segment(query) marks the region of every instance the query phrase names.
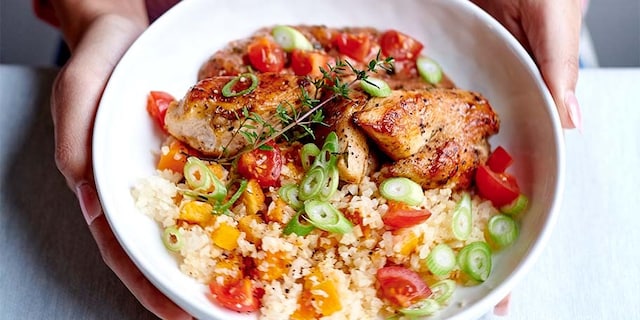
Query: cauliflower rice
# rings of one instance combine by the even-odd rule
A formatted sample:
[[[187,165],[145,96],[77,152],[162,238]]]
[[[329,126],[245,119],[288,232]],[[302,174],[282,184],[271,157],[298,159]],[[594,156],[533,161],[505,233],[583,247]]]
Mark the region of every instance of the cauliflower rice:
[[[307,236],[283,235],[282,228],[295,212],[287,206],[282,211],[282,221],[251,221],[249,232],[241,231],[233,250],[226,250],[212,243],[212,236],[222,223],[238,228],[239,220],[247,214],[244,204],[239,201],[233,209],[234,216],[218,215],[205,225],[186,223],[180,219],[180,209],[190,198],[181,196],[179,190],[182,176],[168,169],[141,180],[134,186],[132,193],[139,210],[155,220],[163,227],[178,226],[184,244],[176,255],[181,271],[205,285],[213,281],[223,282],[226,277],[238,276],[239,268],[229,267],[229,261],[241,258],[253,258],[258,274],[269,275],[273,268],[285,268],[273,276],[263,276],[260,282],[264,290],[258,319],[288,319],[299,308],[305,281],[317,284],[323,281],[315,275],[320,275],[333,283],[339,298],[339,309],[321,319],[374,319],[393,314],[394,310],[378,296],[376,286],[376,271],[389,263],[404,265],[424,276],[428,284],[442,279],[430,273],[423,261],[436,244],[445,243],[456,251],[472,242],[485,239],[484,232],[489,218],[498,213],[491,202],[472,195],[472,209],[473,225],[471,234],[466,241],[457,240],[451,232],[452,214],[461,194],[445,188],[426,190],[424,202],[419,206],[431,211],[432,215],[424,222],[412,227],[393,230],[384,227],[382,217],[388,208],[387,201],[379,193],[374,177],[367,178],[358,185],[344,184],[329,201],[355,224],[353,232],[342,235],[330,233],[316,229]],[[267,215],[277,207],[278,191],[272,188],[266,193]],[[311,290],[316,311],[322,309],[323,298],[329,295],[321,289]],[[283,175],[293,181],[298,177],[290,166],[283,166]],[[461,271],[456,267],[446,278],[458,279]]]

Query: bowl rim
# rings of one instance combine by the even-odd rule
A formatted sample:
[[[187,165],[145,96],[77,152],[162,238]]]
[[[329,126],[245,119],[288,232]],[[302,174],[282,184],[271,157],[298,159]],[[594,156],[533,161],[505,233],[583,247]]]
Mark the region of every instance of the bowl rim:
[[[508,294],[533,266],[547,244],[557,221],[564,192],[565,176],[565,152],[563,130],[560,124],[560,119],[549,91],[534,61],[513,35],[489,14],[470,1],[464,0],[431,0],[435,4],[452,6],[459,10],[463,10],[465,15],[471,15],[491,26],[494,31],[503,39],[521,63],[526,66],[527,71],[533,78],[546,103],[544,107],[551,116],[550,118],[556,150],[556,179],[553,187],[555,191],[549,209],[548,217],[545,221],[541,231],[524,257],[507,277],[474,304],[453,316],[452,319],[466,319],[470,317],[478,317],[487,312],[492,301],[499,301]],[[117,230],[110,214],[110,203],[104,201],[107,197],[108,191],[101,188],[105,173],[93,169],[97,192],[102,204],[105,216],[117,240],[129,257],[151,283],[155,286],[164,294],[186,311],[197,316],[208,315],[206,311],[189,302],[166,286],[163,280],[156,278],[136,256],[127,247],[122,235]],[[110,80],[123,72],[119,62],[115,67],[101,97],[95,119],[92,140],[92,168],[103,168],[103,149],[94,147],[105,141],[105,130],[100,130],[102,126],[108,126],[102,120],[108,112],[103,105],[106,96],[112,89],[113,84]],[[199,1],[181,1],[147,28],[134,42],[124,54],[122,59],[126,59],[130,51],[135,49],[143,43],[149,33],[154,33],[164,25],[175,21],[174,16],[178,16],[190,6],[197,6],[207,0]]]

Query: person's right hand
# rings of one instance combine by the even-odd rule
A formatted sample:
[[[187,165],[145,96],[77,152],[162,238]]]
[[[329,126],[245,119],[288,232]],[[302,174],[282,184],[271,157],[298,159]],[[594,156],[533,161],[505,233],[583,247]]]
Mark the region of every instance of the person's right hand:
[[[159,317],[169,319],[183,319],[191,317],[166,297],[148,281],[127,255],[116,239],[103,213],[96,191],[92,172],[91,149],[91,141],[94,119],[99,102],[107,81],[115,66],[126,50],[146,27],[148,23],[143,1],[124,0],[118,1],[70,1],[52,1],[66,41],[70,46],[72,54],[70,60],[60,71],[54,84],[51,106],[55,129],[55,157],[57,166],[65,177],[68,185],[75,192],[87,223],[105,262],[140,302],[145,307]]]

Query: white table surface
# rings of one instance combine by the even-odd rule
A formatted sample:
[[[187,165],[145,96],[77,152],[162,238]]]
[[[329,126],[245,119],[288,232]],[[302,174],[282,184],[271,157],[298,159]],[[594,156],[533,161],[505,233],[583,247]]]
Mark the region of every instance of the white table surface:
[[[565,133],[567,160],[566,188],[561,213],[549,243],[535,265],[513,291],[510,315],[501,319],[640,319],[640,206],[636,203],[640,189],[640,69],[593,69],[581,71],[577,94],[583,110],[584,132],[570,131]],[[53,161],[53,128],[48,109],[48,96],[56,70],[2,65],[0,69],[0,151],[0,242],[2,246],[0,262],[0,319],[153,319],[152,315],[139,304],[102,262],[72,193],[68,190]]]

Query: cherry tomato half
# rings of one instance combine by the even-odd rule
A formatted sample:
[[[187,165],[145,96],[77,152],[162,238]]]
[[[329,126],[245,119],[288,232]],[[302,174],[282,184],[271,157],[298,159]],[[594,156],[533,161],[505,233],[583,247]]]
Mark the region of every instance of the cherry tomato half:
[[[389,201],[388,204],[389,208],[382,218],[385,225],[394,229],[414,226],[427,220],[431,215],[431,211],[424,209],[414,209],[400,202],[394,201]]]
[[[423,44],[417,40],[405,34],[395,30],[388,30],[382,34],[380,39],[381,51],[385,56],[392,57],[396,60],[402,61],[403,60],[416,60],[423,47]]]
[[[218,284],[215,280],[209,284],[209,288],[216,301],[224,307],[228,309],[240,312],[250,312],[258,310],[260,307],[260,294],[259,290],[254,290],[251,280],[247,278],[242,278],[240,280],[223,285]]]
[[[300,50],[293,50],[291,53],[291,67],[296,75],[304,76],[306,75],[317,76],[321,76],[320,67],[322,67],[326,70],[328,69],[327,64],[329,61],[329,57],[324,54],[316,52]]]
[[[247,48],[249,61],[253,67],[262,72],[279,72],[284,68],[286,57],[284,50],[279,45],[265,37],[261,37],[254,40]]]
[[[428,297],[431,293],[431,291],[423,279],[415,272],[405,267],[399,266],[388,266],[382,268],[377,271],[376,277],[379,285],[379,289],[382,297],[394,304],[401,307],[407,307],[420,300]]]
[[[501,207],[510,203],[518,197],[520,193],[520,190],[516,180],[512,175],[505,173],[497,173],[493,171],[486,165],[480,165],[476,172],[475,179],[476,185],[480,196],[491,201],[497,207]]]
[[[162,91],[151,91],[147,98],[147,109],[148,113],[152,116],[161,129],[166,132],[165,125],[165,117],[167,110],[169,106],[175,99],[172,95]]]
[[[486,165],[493,171],[497,173],[502,173],[513,163],[513,159],[509,153],[502,147],[498,146],[491,154],[487,160]]]
[[[283,162],[281,152],[278,146],[272,140],[260,148],[244,153],[239,157],[237,165],[237,170],[240,175],[248,179],[256,179],[262,188],[265,188],[279,185],[279,179]]]
[[[366,34],[361,34],[339,33],[334,37],[334,42],[337,47],[339,52],[363,63],[369,55],[371,48],[371,42],[369,36]]]

